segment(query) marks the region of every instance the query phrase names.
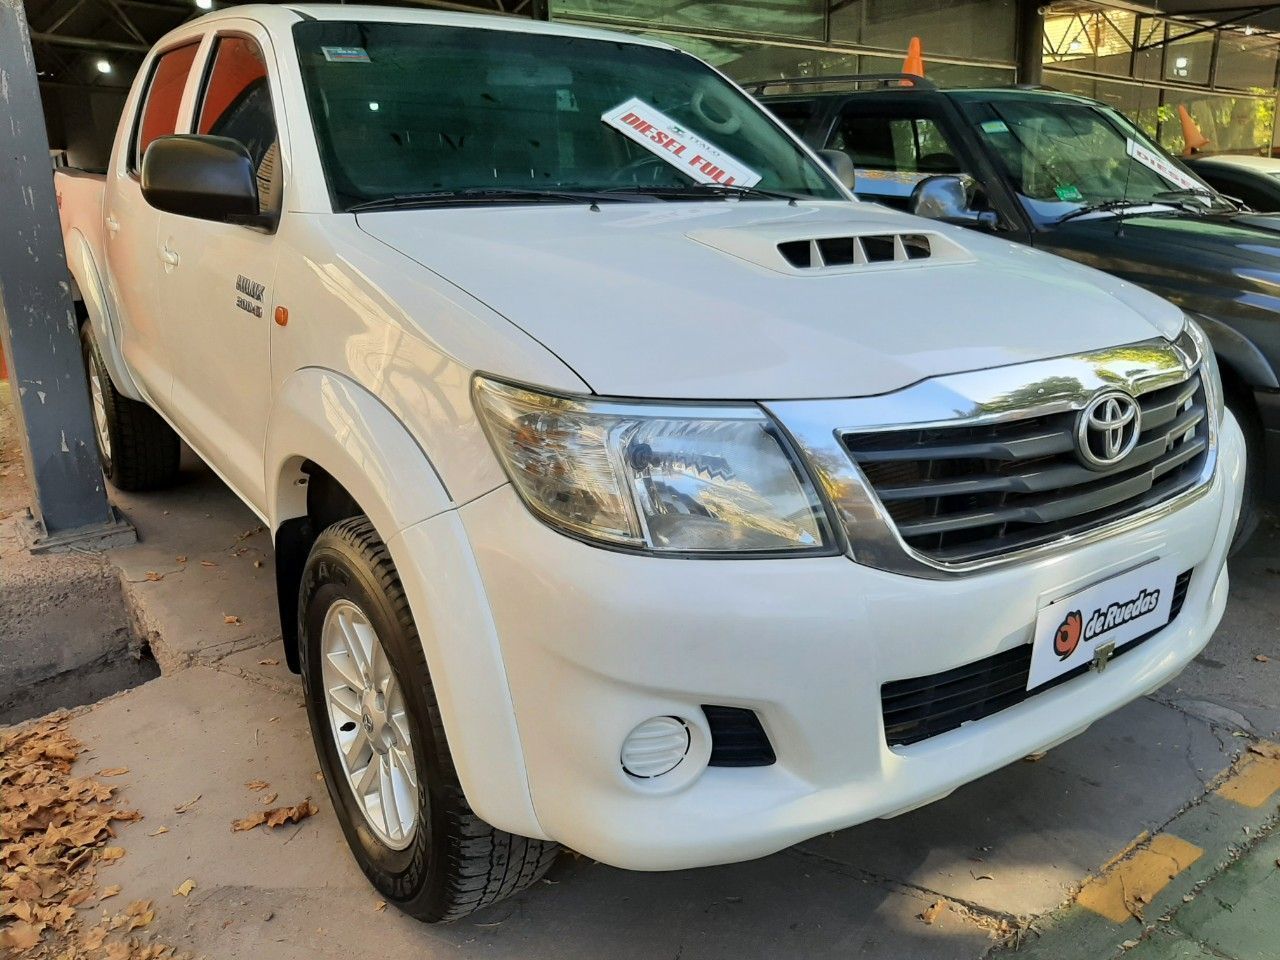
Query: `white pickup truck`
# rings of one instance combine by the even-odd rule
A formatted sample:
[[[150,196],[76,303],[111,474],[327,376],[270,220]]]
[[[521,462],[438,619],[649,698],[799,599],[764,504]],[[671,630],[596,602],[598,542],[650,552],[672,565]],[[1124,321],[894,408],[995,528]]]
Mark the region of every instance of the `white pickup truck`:
[[[1210,638],[1227,598],[1225,559],[1242,490],[1243,446],[1203,333],[1175,307],[1121,281],[1031,249],[854,201],[841,180],[741,90],[702,62],[654,40],[542,23],[369,6],[237,6],[181,26],[151,51],[131,91],[105,178],[57,177],[69,261],[83,306],[83,342],[106,474],[121,489],[160,488],[176,474],[180,437],[265,521],[275,537],[283,641],[304,682],[312,730],[334,808],[359,865],[386,899],[421,919],[453,919],[534,882],[562,843],[611,865],[657,871],[758,857],[820,833],[913,809],[1015,759],[1059,742],[1176,675]]]

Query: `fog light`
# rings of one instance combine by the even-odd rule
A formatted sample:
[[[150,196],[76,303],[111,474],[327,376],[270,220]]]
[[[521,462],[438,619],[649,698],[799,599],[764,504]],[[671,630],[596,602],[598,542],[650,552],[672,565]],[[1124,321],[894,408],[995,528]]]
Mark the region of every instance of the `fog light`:
[[[624,741],[621,753],[621,762],[625,772],[636,778],[647,779],[663,775],[671,771],[682,761],[690,746],[690,735],[686,722],[674,717],[653,717],[634,728]]]

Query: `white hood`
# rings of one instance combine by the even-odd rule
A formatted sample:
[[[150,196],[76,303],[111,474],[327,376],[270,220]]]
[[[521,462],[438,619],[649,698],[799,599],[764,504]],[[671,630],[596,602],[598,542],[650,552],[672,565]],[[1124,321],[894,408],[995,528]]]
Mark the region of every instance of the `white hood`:
[[[868,395],[887,392],[935,375],[1007,365],[1177,334],[1183,322],[1179,309],[1118,279],[1023,246],[899,214],[871,204],[715,201],[706,203],[601,203],[597,212],[584,205],[473,206],[360,214],[360,228],[466,291],[543,343],[600,395],[698,399],[793,399]],[[934,254],[926,259],[797,270],[779,253],[778,245],[815,237],[932,233]]]

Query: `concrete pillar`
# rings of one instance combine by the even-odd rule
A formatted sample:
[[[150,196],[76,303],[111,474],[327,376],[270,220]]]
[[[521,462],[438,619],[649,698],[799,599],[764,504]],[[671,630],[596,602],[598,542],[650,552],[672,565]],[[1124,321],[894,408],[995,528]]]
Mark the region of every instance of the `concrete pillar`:
[[[1043,38],[1044,20],[1041,8],[1045,0],[1017,0],[1017,68],[1016,79],[1019,84],[1040,85],[1043,81]]]
[[[0,0],[0,336],[8,364],[26,473],[34,491],[29,520],[23,531],[32,549],[53,549],[78,544],[132,540],[132,529],[121,521],[108,502],[94,437],[91,411],[51,175],[47,136],[22,0]]]

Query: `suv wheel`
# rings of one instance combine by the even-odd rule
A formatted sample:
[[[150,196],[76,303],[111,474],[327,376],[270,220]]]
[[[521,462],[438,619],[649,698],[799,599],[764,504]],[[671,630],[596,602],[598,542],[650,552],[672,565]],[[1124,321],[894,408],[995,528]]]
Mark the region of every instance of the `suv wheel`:
[[[179,470],[181,448],[178,436],[166,422],[147,404],[133,400],[119,393],[111,381],[90,323],[84,322],[80,332],[82,355],[89,387],[96,443],[105,476],[116,488],[126,491],[145,491],[169,486],[176,478]]]
[[[457,779],[419,638],[404,593],[386,547],[365,517],[338,522],[321,533],[308,557],[300,592],[300,652],[311,730],[330,797],[349,846],[366,877],[387,901],[424,922],[457,919],[527,887],[546,874],[559,849],[555,843],[524,838],[493,828],[472,813]]]

